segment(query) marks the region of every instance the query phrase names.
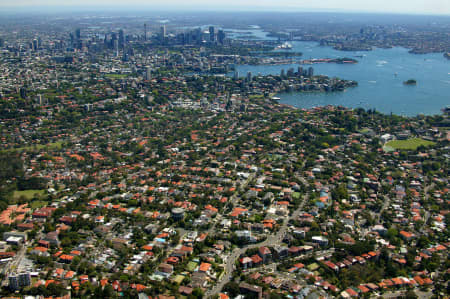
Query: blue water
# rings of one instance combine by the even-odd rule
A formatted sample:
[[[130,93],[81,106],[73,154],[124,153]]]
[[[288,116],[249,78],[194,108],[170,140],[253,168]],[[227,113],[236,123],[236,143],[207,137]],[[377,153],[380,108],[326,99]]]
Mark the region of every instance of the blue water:
[[[226,30],[227,34],[228,37],[234,39],[242,39],[246,40],[248,36],[252,36],[251,40],[277,40],[273,37],[271,37],[267,36],[268,33],[266,32],[258,26],[257,25],[253,25],[246,29],[228,29]]]
[[[278,95],[281,99],[281,103],[288,104],[300,108],[309,108],[326,105],[340,105],[353,108],[360,107],[367,109],[375,109],[380,112],[411,116],[419,114],[437,114],[441,113],[440,109],[450,104],[450,61],[443,57],[442,53],[421,55],[409,54],[407,49],[402,48],[384,49],[377,49],[367,52],[348,52],[338,51],[328,47],[320,47],[316,42],[292,42],[293,51],[303,52],[303,59],[316,58],[325,58],[348,57],[358,59],[358,64],[313,64],[315,74],[322,74],[334,77],[358,81],[358,87],[348,89],[344,92],[328,93],[283,93]],[[298,63],[293,65],[259,66],[242,65],[236,68],[243,77],[250,71],[253,75],[279,74],[281,70],[293,67],[297,71]],[[402,82],[412,78],[417,80],[417,86],[406,86]],[[302,66],[308,68],[310,64]],[[355,57],[361,55],[365,57]]]

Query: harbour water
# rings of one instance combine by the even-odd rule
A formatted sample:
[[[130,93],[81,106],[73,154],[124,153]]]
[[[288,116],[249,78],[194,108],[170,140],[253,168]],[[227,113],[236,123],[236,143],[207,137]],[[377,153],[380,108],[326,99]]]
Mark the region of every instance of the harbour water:
[[[322,47],[315,42],[306,42],[294,41],[292,51],[304,53],[302,59],[317,58],[332,58],[347,57],[357,59],[359,64],[337,64],[329,63],[323,64],[303,65],[304,69],[312,65],[315,73],[357,81],[359,86],[342,92],[330,93],[282,93],[276,96],[281,98],[281,103],[288,104],[300,108],[309,108],[326,105],[339,105],[354,108],[361,107],[367,109],[375,109],[381,112],[412,116],[419,114],[439,114],[441,109],[450,104],[450,62],[440,53],[419,55],[411,54],[405,48],[376,49],[372,51],[350,52],[337,51],[329,47]],[[261,65],[257,66],[243,65],[236,67],[241,76],[245,76],[249,70],[254,75],[279,74],[283,68],[286,72],[291,67],[297,70],[298,64],[291,65]],[[417,86],[407,86],[402,83],[409,79],[417,79]]]

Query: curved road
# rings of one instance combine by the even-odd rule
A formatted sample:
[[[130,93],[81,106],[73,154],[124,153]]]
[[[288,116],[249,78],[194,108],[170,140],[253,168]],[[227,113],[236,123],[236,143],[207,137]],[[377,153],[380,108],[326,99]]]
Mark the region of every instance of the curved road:
[[[290,220],[297,217],[302,210],[304,205],[309,199],[309,194],[306,194],[303,200],[296,210],[293,212],[291,216],[285,218],[281,227],[278,231],[274,234],[269,235],[266,240],[260,243],[243,246],[242,248],[235,248],[227,259],[226,264],[224,275],[220,281],[218,281],[216,285],[205,293],[205,297],[208,298],[220,292],[224,286],[226,284],[230,281],[233,272],[236,259],[248,249],[258,248],[262,246],[274,246],[280,244],[288,228],[288,224]]]

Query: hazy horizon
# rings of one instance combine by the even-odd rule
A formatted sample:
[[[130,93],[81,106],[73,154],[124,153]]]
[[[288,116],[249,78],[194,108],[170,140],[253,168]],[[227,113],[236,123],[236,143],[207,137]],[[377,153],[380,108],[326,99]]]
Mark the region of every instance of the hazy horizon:
[[[450,1],[444,0],[417,0],[413,1],[401,0],[380,0],[376,1],[372,0],[363,2],[355,0],[324,0],[319,2],[313,3],[305,1],[282,0],[275,3],[269,0],[254,0],[246,1],[230,0],[226,2],[213,2],[202,0],[192,0],[187,5],[185,1],[177,0],[169,0],[162,4],[158,1],[128,0],[126,6],[123,1],[115,0],[80,0],[78,1],[70,0],[63,2],[52,0],[17,0],[13,2],[6,0],[0,0],[0,7],[7,12],[21,12],[47,10],[58,11],[65,11],[74,10],[78,11],[87,10],[124,10],[128,11],[139,10],[182,11],[254,11],[301,12],[374,13],[404,14],[425,15],[450,15]]]

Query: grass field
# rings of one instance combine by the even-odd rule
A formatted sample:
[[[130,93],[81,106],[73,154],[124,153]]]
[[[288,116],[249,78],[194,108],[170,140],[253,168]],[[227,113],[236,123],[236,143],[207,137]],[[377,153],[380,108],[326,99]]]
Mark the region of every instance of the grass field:
[[[430,146],[435,144],[434,142],[421,139],[422,138],[411,138],[413,139],[403,140],[395,140],[387,142],[385,146],[398,150],[414,150],[423,145],[424,147]]]
[[[40,196],[46,195],[45,194],[45,190],[25,190],[21,191],[14,191],[13,197],[17,199],[23,196],[28,199],[32,199],[36,193],[37,194]]]
[[[104,76],[109,78],[116,79],[122,79],[128,77],[128,75],[126,74],[107,74]]]
[[[33,209],[37,209],[47,206],[48,202],[44,201],[36,200],[37,201],[33,201],[30,203],[30,207]]]

